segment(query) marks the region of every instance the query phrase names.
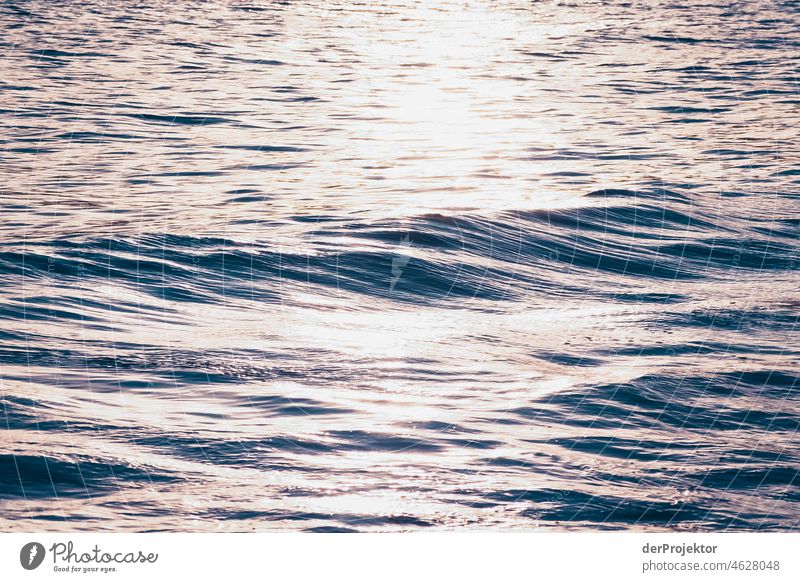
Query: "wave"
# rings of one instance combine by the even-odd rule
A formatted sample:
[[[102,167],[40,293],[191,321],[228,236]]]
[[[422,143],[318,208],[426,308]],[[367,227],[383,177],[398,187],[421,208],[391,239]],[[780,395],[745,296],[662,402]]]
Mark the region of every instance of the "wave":
[[[731,269],[744,273],[788,272],[797,268],[794,243],[779,240],[789,232],[763,229],[756,220],[744,231],[741,224],[713,216],[708,209],[693,208],[679,194],[658,192],[645,196],[637,191],[604,190],[601,195],[615,198],[636,197],[636,204],[611,202],[607,206],[546,210],[507,211],[493,216],[469,215],[426,215],[397,222],[356,222],[344,225],[315,222],[311,235],[318,241],[304,253],[282,251],[279,245],[268,241],[244,243],[229,239],[153,233],[132,238],[67,239],[0,251],[0,275],[40,279],[57,277],[64,282],[94,279],[125,284],[164,300],[184,302],[213,302],[225,297],[277,302],[287,285],[318,287],[404,302],[426,302],[470,298],[501,302],[531,290],[543,295],[609,295],[597,279],[601,276],[623,296],[620,286],[648,280],[693,280],[729,278]],[[676,203],[669,207],[650,202],[666,195]],[[665,299],[663,294],[652,297],[657,301]]]
[[[86,459],[63,460],[41,456],[1,454],[0,459],[0,498],[23,497],[27,499],[40,499],[50,497],[68,497],[79,498],[105,494],[141,482],[152,483],[173,481],[174,477],[164,473],[124,464],[115,464]]]

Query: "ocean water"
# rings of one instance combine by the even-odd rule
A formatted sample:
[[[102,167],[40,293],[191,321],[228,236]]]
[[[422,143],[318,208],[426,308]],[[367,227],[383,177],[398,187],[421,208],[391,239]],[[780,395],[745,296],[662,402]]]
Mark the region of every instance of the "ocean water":
[[[800,530],[800,283],[798,245],[800,234],[800,3],[795,1],[635,2],[392,1],[382,2],[51,2],[2,0],[0,18],[0,530],[227,531],[606,530]]]

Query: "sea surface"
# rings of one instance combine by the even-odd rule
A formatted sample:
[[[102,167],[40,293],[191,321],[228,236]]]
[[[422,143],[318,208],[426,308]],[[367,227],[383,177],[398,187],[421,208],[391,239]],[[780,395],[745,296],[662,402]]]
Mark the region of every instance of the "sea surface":
[[[800,530],[800,86],[800,3],[796,1],[524,2],[507,1],[63,2],[0,0],[0,531],[48,531]]]

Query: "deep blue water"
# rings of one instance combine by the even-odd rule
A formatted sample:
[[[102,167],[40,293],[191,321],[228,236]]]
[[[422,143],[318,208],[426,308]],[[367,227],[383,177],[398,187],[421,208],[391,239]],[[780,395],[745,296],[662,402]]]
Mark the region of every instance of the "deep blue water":
[[[0,530],[332,531],[597,529],[796,530],[800,527],[800,283],[798,245],[800,238],[800,5],[796,2],[379,2],[119,2],[59,3],[2,0],[0,15]]]

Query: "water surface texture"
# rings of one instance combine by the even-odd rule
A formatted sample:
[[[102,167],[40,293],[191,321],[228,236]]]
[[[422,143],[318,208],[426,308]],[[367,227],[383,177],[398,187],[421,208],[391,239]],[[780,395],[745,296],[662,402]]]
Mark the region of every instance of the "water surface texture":
[[[48,2],[2,0],[0,6],[0,530],[365,531],[486,529],[800,530],[800,364],[798,242],[800,235],[800,5],[797,1],[689,2],[183,2]]]

